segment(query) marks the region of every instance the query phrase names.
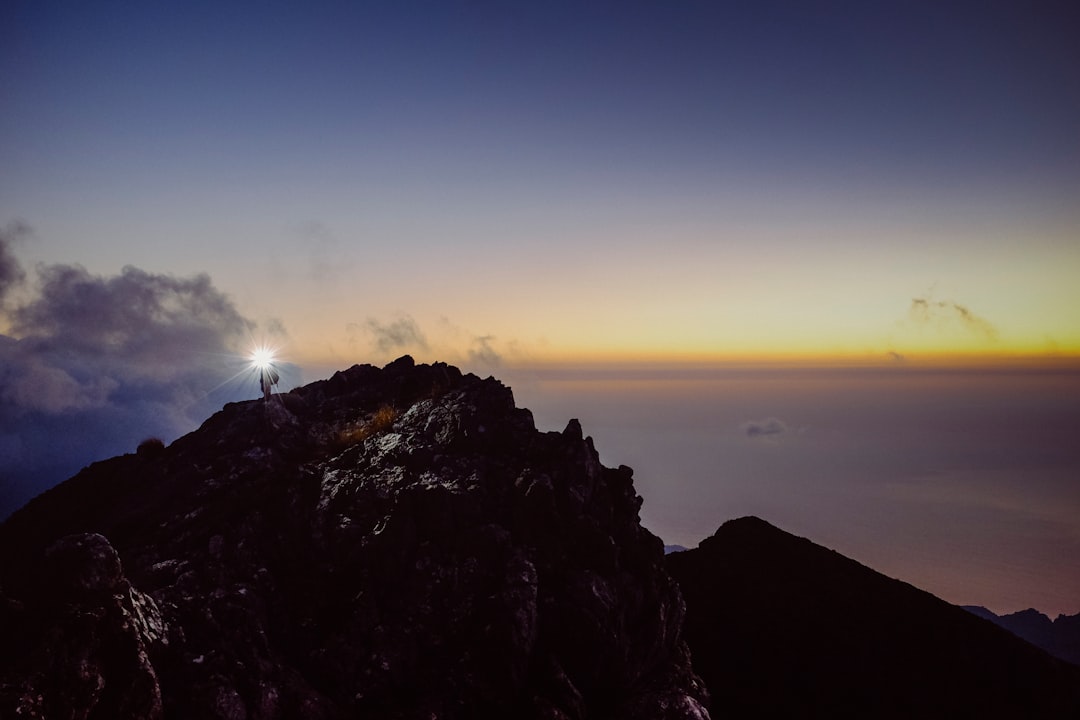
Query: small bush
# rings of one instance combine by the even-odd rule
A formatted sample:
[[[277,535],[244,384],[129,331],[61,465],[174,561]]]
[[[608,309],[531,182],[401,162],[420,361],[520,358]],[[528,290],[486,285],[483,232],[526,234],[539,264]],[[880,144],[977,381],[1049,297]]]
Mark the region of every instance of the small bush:
[[[383,405],[376,412],[371,421],[370,426],[372,434],[384,432],[390,429],[398,416],[397,410],[391,406]]]
[[[338,438],[340,444],[344,446],[354,445],[368,438],[389,431],[400,413],[390,405],[382,405],[373,415],[362,422],[349,427],[341,431]]]
[[[160,438],[154,437],[150,437],[140,442],[137,447],[136,454],[141,457],[154,457],[159,455],[165,450],[165,444]]]

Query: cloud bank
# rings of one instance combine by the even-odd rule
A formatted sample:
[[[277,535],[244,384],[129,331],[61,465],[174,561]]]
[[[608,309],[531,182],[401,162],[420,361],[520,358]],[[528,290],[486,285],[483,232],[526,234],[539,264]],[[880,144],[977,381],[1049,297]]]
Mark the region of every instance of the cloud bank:
[[[0,307],[0,326],[8,329],[0,338],[0,458],[0,519],[8,515],[32,496],[65,479],[90,462],[133,450],[139,441],[153,435],[168,442],[193,428],[228,401],[255,398],[257,383],[247,370],[246,349],[256,324],[242,315],[206,274],[185,278],[150,273],[126,266],[118,276],[96,276],[76,264],[39,267],[33,293],[16,305],[7,290],[26,277],[13,252],[11,227],[0,236],[0,301],[8,294],[9,302]]]

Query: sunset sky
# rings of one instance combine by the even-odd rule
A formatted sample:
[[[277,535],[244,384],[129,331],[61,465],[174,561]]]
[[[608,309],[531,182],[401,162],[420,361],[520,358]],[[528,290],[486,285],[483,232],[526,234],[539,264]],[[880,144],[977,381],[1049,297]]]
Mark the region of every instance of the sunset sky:
[[[678,407],[707,396],[720,405],[756,386],[759,399],[710,422],[731,442],[712,494],[716,514],[687,530],[666,519],[656,532],[690,543],[714,529],[735,507],[752,475],[797,472],[825,452],[850,452],[868,417],[894,417],[890,429],[928,427],[920,413],[881,414],[896,398],[953,398],[943,413],[963,424],[1003,411],[1022,427],[1054,427],[1021,453],[1030,464],[971,460],[1016,433],[972,424],[957,457],[922,461],[926,437],[840,468],[848,479],[898,467],[891,452],[921,457],[905,478],[946,473],[950,504],[986,470],[997,489],[1023,478],[1040,487],[1039,506],[1080,509],[1080,451],[1069,452],[1080,409],[1080,13],[1071,2],[759,2],[463,3],[46,2],[15,0],[0,8],[0,367],[0,450],[19,473],[32,473],[45,444],[37,438],[105,413],[124,435],[75,434],[69,473],[102,452],[122,452],[141,428],[176,437],[235,395],[214,394],[253,340],[278,346],[295,385],[362,361],[379,365],[404,353],[502,377],[550,425],[592,415],[605,462],[623,463],[614,448],[635,452],[627,419],[674,402],[639,383],[662,376],[705,382]],[[856,493],[832,497],[833,512],[766,483],[756,486],[798,530],[826,535],[845,512],[866,519]],[[848,439],[791,450],[814,439],[806,398],[855,409],[832,429]],[[675,420],[649,434],[650,455],[634,464],[644,483],[676,449],[664,432],[689,437]],[[1046,606],[1080,612],[1080,565],[1073,563],[1038,582],[1069,581]],[[728,381],[744,372],[787,372],[810,366],[832,385]],[[886,539],[867,532],[835,541],[848,553],[905,542],[899,524]],[[654,508],[701,506],[702,492],[651,487]],[[1038,551],[1080,541],[1080,529],[1059,518]],[[959,367],[980,375],[960,392],[946,380]],[[872,391],[835,369],[880,373]],[[25,501],[29,485],[8,478],[8,504]],[[990,539],[996,526],[987,514],[969,522]],[[771,449],[795,454],[775,467],[760,454]],[[694,446],[716,448],[714,435]]]

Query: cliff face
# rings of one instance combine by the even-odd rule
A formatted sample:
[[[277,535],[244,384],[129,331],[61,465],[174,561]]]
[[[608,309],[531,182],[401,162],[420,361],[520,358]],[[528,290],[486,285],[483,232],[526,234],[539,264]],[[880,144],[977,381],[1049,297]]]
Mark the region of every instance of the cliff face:
[[[685,604],[664,568],[662,542],[641,527],[630,468],[607,469],[575,420],[562,433],[540,433],[504,386],[441,365],[417,366],[404,357],[382,369],[362,365],[279,397],[227,406],[195,432],[164,448],[148,443],[137,453],[95,464],[14,514],[0,529],[0,716],[33,718],[475,718],[707,718],[705,691],[691,670],[681,631]]]

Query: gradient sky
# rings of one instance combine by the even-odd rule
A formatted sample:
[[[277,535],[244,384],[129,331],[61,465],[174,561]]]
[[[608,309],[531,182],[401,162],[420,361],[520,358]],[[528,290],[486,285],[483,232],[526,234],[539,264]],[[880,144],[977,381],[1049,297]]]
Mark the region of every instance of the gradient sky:
[[[383,363],[403,353],[525,379],[519,401],[549,407],[554,386],[531,380],[572,364],[579,380],[632,363],[840,365],[921,368],[960,354],[965,367],[1008,364],[1077,370],[1080,349],[1080,13],[1073,2],[762,2],[462,3],[46,2],[13,0],[0,7],[0,355],[7,365],[0,450],[31,468],[33,417],[54,432],[77,413],[130,407],[113,396],[152,390],[171,419],[152,428],[166,437],[190,428],[222,397],[191,385],[216,374],[205,365],[262,337],[280,346],[296,380],[312,380],[357,362]],[[169,307],[213,307],[199,333],[200,373],[147,369],[179,362],[192,331],[174,313],[112,314],[98,324],[76,315],[89,288],[104,306],[151,295]],[[581,389],[543,415],[553,424],[608,406],[601,428],[632,411]],[[58,349],[74,338],[108,378],[76,402],[63,400],[86,356]],[[799,423],[795,399],[769,413],[766,400],[721,424],[729,434],[749,422]],[[1077,501],[1080,461],[1074,453],[1045,472],[1065,505]],[[152,327],[169,351],[138,348],[138,363],[108,358],[107,347],[134,348],[135,328]],[[730,444],[732,478],[798,468],[746,469],[760,447]],[[885,472],[892,456],[883,449],[875,465],[844,467],[845,477]],[[668,521],[659,531],[687,542],[719,525],[720,517],[684,534]],[[696,504],[683,485],[654,503]],[[1080,403],[1075,383],[1063,380],[1057,397]],[[636,384],[621,398],[632,406],[648,395]],[[628,431],[611,436],[609,448],[631,448]],[[129,448],[127,435],[94,447]],[[979,402],[974,385],[958,406]],[[999,443],[972,425],[971,438]]]
[[[283,319],[295,357],[339,365],[375,349],[367,324],[413,318],[435,354],[465,357],[481,336],[504,358],[522,360],[681,354],[715,356],[769,353],[1080,352],[1080,57],[1077,12],[1071,3],[567,3],[74,3],[6,2],[0,60],[0,218],[24,220],[36,233],[24,252],[35,261],[74,262],[106,275],[129,263],[152,272],[208,273],[251,317]],[[908,309],[917,296],[963,305],[996,330],[979,334],[943,312],[939,325],[912,327]]]

